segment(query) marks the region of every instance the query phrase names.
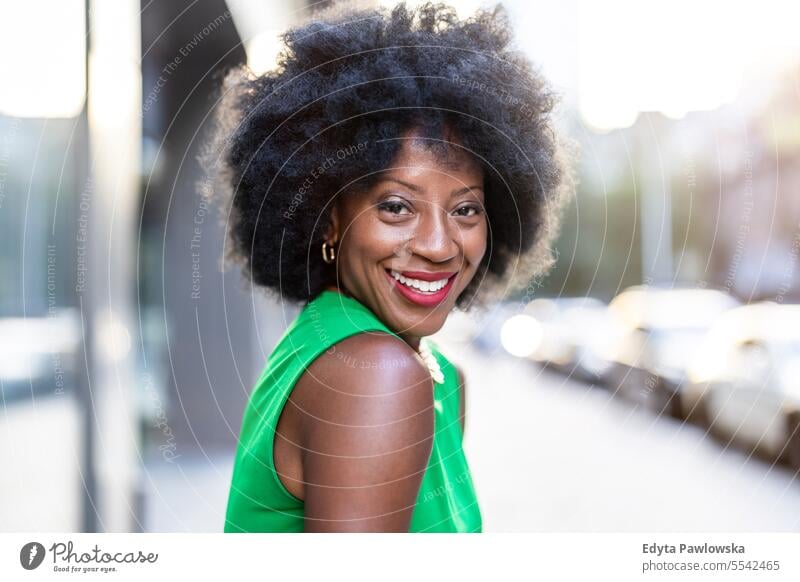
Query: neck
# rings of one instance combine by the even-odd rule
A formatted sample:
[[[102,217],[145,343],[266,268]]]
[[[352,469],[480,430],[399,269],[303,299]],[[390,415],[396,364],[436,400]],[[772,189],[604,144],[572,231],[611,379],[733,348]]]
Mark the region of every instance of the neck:
[[[419,351],[419,349],[421,338],[418,336],[411,336],[404,334],[399,336],[416,351]]]

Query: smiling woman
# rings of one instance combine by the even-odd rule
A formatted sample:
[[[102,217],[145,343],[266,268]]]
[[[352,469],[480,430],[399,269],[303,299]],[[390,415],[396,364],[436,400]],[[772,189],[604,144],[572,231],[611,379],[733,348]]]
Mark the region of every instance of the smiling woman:
[[[429,140],[422,137],[417,129],[398,137],[399,151],[390,166],[377,173],[370,186],[358,194],[342,197],[332,209],[330,226],[326,234],[326,244],[338,248],[337,285],[372,309],[375,315],[415,348],[421,337],[431,335],[441,328],[460,295],[473,280],[486,253],[488,226],[484,209],[483,170],[479,163],[458,145],[455,136],[445,136],[448,149],[439,153],[431,150]]]
[[[553,101],[542,80],[519,53],[508,50],[511,31],[501,8],[459,21],[454,10],[443,5],[425,5],[415,11],[400,5],[391,12],[338,7],[286,33],[278,68],[259,77],[235,70],[225,84],[216,136],[205,160],[214,177],[210,194],[225,196],[232,257],[242,263],[254,283],[304,307],[271,354],[245,410],[228,503],[225,531],[481,531],[482,519],[463,449],[464,383],[460,373],[431,340],[455,307],[466,309],[499,295],[545,271],[553,261],[548,248],[556,229],[563,191],[563,167],[549,117]]]

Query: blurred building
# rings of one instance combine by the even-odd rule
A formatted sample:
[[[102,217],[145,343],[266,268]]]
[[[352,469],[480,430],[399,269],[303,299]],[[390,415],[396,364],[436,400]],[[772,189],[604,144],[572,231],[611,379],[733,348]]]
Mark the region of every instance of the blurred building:
[[[197,159],[209,130],[225,71],[247,62],[256,73],[274,66],[280,31],[321,2],[298,0],[40,0],[8,4],[0,46],[4,85],[0,100],[0,273],[0,461],[0,529],[15,531],[142,530],[154,474],[182,473],[181,462],[234,451],[244,404],[273,344],[298,310],[269,300],[223,263],[225,217],[200,199],[198,185],[204,178]],[[674,119],[657,112],[643,113],[629,127],[597,133],[581,121],[568,86],[564,129],[582,143],[577,197],[565,214],[556,268],[537,290],[537,295],[590,295],[611,300],[621,289],[644,281],[723,289],[745,302],[762,298],[784,303],[800,302],[800,117],[796,69],[770,83],[749,87],[733,103]],[[511,0],[512,14],[541,34],[522,32],[524,46],[576,66],[563,34],[611,36],[593,20],[576,24],[577,2],[549,9]],[[599,51],[590,71],[595,88],[619,90],[611,75]],[[554,67],[548,75],[577,82],[578,72]],[[628,55],[630,37],[609,48]],[[639,39],[649,27],[633,30],[626,21],[620,25]],[[618,16],[593,5],[596,16]],[[637,54],[639,64],[658,67]],[[662,66],[674,56],[662,51]]]
[[[566,214],[557,250],[561,259],[541,290],[541,294],[588,294],[609,300],[623,288],[642,282],[722,288],[744,301],[763,299],[789,303],[800,301],[800,198],[796,193],[800,183],[800,116],[796,96],[796,74],[784,74],[765,87],[749,87],[733,102],[710,111],[692,112],[676,120],[654,112],[639,115],[633,126],[602,133],[588,132],[577,119],[568,125],[570,134],[579,137],[581,151],[577,196]],[[660,262],[669,266],[664,270],[654,269]],[[649,251],[646,239],[653,239]]]
[[[179,464],[181,457],[235,448],[244,402],[271,346],[295,311],[280,309],[251,290],[238,272],[222,268],[224,226],[219,209],[200,203],[198,185],[203,179],[197,157],[209,129],[223,74],[261,50],[251,42],[268,24],[283,29],[305,6],[305,2],[140,2],[136,0],[72,0],[56,3],[43,1],[15,8],[19,34],[5,36],[4,67],[20,78],[0,99],[0,263],[3,272],[16,274],[0,281],[0,383],[4,413],[0,426],[0,522],[5,530],[126,531],[142,529],[148,462]],[[69,34],[47,29],[69,24]],[[52,23],[39,23],[44,12],[52,16]],[[50,47],[42,39],[57,39]]]

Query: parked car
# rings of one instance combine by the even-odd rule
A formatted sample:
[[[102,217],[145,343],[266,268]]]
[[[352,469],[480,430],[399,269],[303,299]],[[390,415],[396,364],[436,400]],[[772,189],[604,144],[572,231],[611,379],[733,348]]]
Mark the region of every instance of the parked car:
[[[759,303],[740,307],[723,315],[710,331],[689,368],[689,381],[683,402],[685,416],[697,422],[705,423],[713,434],[746,450],[773,460],[792,461],[800,465],[798,414],[800,407],[800,305],[781,305],[773,303]]]
[[[591,383],[601,383],[611,364],[603,357],[603,346],[621,332],[619,324],[610,313],[606,304],[601,300],[590,297],[559,297],[533,300],[524,310],[524,314],[535,319],[539,327],[540,340],[527,357],[541,365],[554,369],[571,377]]]
[[[607,377],[607,386],[616,394],[656,413],[682,418],[681,392],[686,379],[686,371],[693,355],[703,340],[708,329],[720,315],[739,305],[738,301],[724,292],[711,289],[668,288],[638,286],[622,291],[609,305],[609,310],[619,318],[624,330],[615,342],[609,342],[605,357],[612,363]]]

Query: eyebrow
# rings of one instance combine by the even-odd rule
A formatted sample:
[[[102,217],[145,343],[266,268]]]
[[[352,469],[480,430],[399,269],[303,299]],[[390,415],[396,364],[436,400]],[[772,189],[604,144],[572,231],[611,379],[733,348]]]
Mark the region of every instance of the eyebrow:
[[[388,177],[382,178],[378,182],[389,181],[398,183],[415,192],[420,192],[420,187],[405,181],[395,178]],[[455,191],[451,192],[450,196],[453,197],[461,195],[469,192],[473,190],[483,190],[483,185],[475,185],[473,186],[468,186]]]

